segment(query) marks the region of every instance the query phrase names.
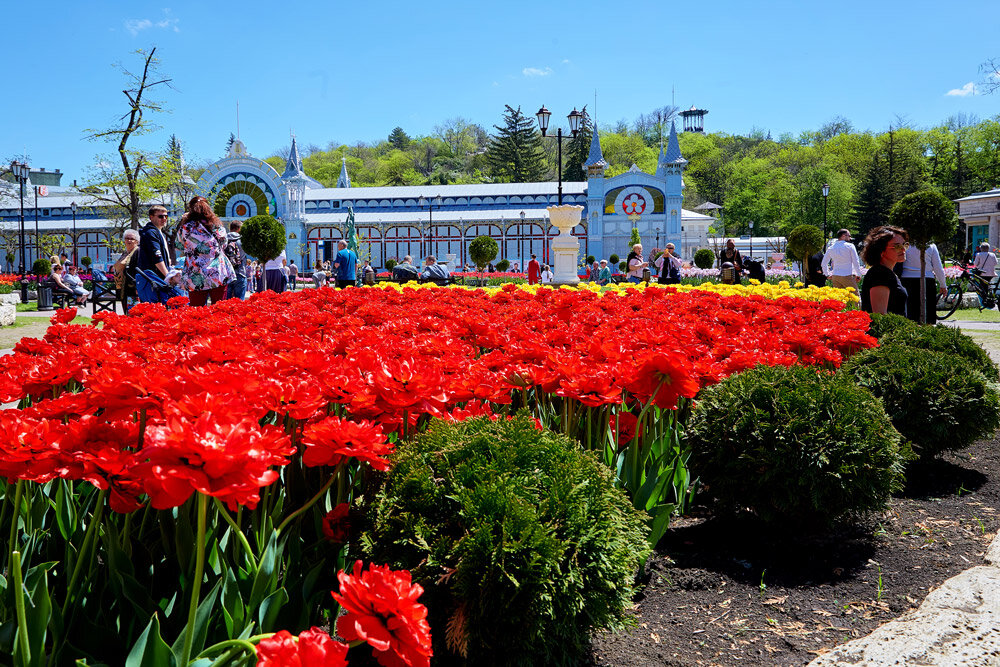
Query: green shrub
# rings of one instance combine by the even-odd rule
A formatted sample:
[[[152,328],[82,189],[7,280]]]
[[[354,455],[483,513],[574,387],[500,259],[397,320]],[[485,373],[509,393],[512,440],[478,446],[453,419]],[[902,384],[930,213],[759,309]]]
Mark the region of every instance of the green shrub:
[[[523,415],[511,420],[471,419],[460,423],[433,422],[428,431],[398,450],[385,484],[374,504],[370,529],[362,539],[362,547],[373,561],[409,569],[425,589],[437,660],[465,649],[468,664],[578,664],[592,628],[621,628],[634,592],[634,577],[647,552],[644,517],[615,486],[610,470],[566,437],[535,428],[533,420]]]
[[[0,294],[11,294],[14,290],[14,285],[10,284],[0,284]]]
[[[995,388],[982,373],[964,358],[953,354],[892,343],[854,355],[837,372],[851,378],[880,398],[894,426],[912,445],[915,451],[923,458],[931,458],[947,450],[956,450],[966,447],[978,438],[992,435],[1000,424],[1000,399]]]
[[[279,257],[286,245],[285,228],[281,222],[272,216],[264,214],[251,217],[246,220],[241,230],[241,239],[244,251],[262,263]]]
[[[588,266],[593,265],[596,260],[595,256],[591,255],[587,255],[586,262]]]
[[[1000,378],[1000,371],[986,351],[970,337],[958,329],[941,325],[933,326],[921,326],[914,324],[908,327],[900,327],[887,332],[881,339],[882,344],[900,344],[912,347],[957,355],[963,358],[990,380],[997,382]]]
[[[621,261],[618,265],[619,271],[623,272],[624,273],[625,272],[627,268],[627,264],[625,261]]]
[[[496,263],[495,267],[497,271],[502,273],[507,271],[510,267],[510,262],[506,259],[502,259]]]
[[[693,450],[691,461],[692,475],[698,475],[724,511],[750,510],[766,522],[828,525],[843,516],[883,508],[892,492],[901,485],[904,457],[900,449],[900,438],[877,399],[845,378],[807,367],[759,366],[701,391],[687,434]]]
[[[80,260],[80,264],[84,267],[88,269],[91,265],[93,263],[91,258],[88,256],[83,256]]]
[[[468,252],[468,256],[480,271],[496,258],[499,251],[499,247],[495,239],[486,235],[482,235],[474,239],[469,245]]]
[[[920,326],[915,322],[903,316],[892,314],[887,314],[871,313],[871,322],[868,333],[869,335],[881,340],[886,335],[898,330],[905,329],[916,329]]]
[[[390,272],[392,272],[396,265],[397,265],[397,261],[394,259],[388,259],[385,263],[386,270]]]
[[[50,260],[44,258],[40,258],[35,260],[32,266],[32,273],[39,277],[46,277],[50,275],[52,266]]]
[[[703,269],[710,269],[715,262],[715,254],[710,248],[701,248],[695,252],[694,258],[694,262],[697,267]]]
[[[618,264],[620,260],[619,256],[616,254],[611,254],[609,258],[609,264],[613,266]]]

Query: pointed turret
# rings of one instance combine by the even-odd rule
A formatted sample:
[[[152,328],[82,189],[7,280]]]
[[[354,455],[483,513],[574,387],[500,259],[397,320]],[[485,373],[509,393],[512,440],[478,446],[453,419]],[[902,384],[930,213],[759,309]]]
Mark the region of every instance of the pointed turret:
[[[683,165],[688,163],[683,157],[679,145],[675,122],[671,122],[671,129],[665,154],[661,155],[661,163]]]
[[[604,171],[608,165],[604,159],[601,150],[598,130],[595,122],[589,154],[587,160],[584,164],[588,177],[595,176],[603,176]]]
[[[282,180],[286,180],[294,178],[304,178],[305,176],[296,143],[295,137],[293,135],[291,147],[285,169],[281,176]]]
[[[336,185],[337,188],[350,188],[351,184],[346,165],[346,157],[342,157],[342,167],[341,172]]]

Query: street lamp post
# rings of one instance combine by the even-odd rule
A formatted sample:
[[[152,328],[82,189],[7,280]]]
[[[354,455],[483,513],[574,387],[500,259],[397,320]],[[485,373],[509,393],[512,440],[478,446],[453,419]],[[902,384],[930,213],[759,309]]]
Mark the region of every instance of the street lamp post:
[[[753,260],[753,235],[754,223],[755,222],[751,221],[748,223],[749,227],[749,231],[750,259]]]
[[[524,232],[523,225],[527,214],[522,210],[519,215],[521,223],[519,227],[518,234],[519,247],[518,251],[519,263],[519,268],[523,269],[527,266],[524,261],[523,246],[523,236]],[[530,253],[530,243],[529,245],[529,255]]]
[[[75,201],[72,201],[70,206],[72,211],[73,231],[73,264],[78,266],[78,258],[77,256],[78,252],[77,243],[76,220],[77,205]]]
[[[419,204],[421,207],[426,206],[428,207],[428,237],[427,246],[428,250],[426,255],[434,255],[433,242],[433,223],[432,216],[433,208],[436,204],[440,209],[441,197],[437,196],[430,200],[421,195],[419,198]]]
[[[14,160],[11,165],[11,171],[19,183],[20,191],[19,237],[20,245],[20,258],[19,273],[21,276],[21,299],[22,303],[27,303],[28,299],[27,292],[28,283],[26,277],[25,246],[25,235],[24,204],[25,184],[29,177],[30,167],[25,163]]]
[[[830,188],[829,184],[824,184],[822,187],[822,192],[824,204],[823,232],[824,244],[825,244],[827,237],[827,205]]]
[[[562,157],[561,144],[563,136],[561,126],[557,131],[558,162],[557,166],[558,184],[558,204],[562,206]],[[573,137],[578,134],[583,118],[583,114],[574,108],[571,113],[567,116],[570,126],[570,130]],[[547,131],[551,114],[543,105],[536,114],[537,120],[543,137],[547,136]]]

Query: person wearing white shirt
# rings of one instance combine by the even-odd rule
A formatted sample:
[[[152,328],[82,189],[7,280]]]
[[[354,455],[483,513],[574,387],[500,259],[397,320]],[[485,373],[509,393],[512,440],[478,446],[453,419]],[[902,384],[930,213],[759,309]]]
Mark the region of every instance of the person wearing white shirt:
[[[552,283],[554,276],[548,265],[543,265],[542,270],[540,274],[540,279],[541,283],[546,284]]]
[[[996,277],[997,258],[995,254],[990,251],[989,243],[982,243],[974,258],[973,263],[974,267],[980,271],[980,275],[985,278],[992,279]]]
[[[846,229],[840,229],[837,234],[837,239],[826,251],[822,258],[821,263],[822,272],[829,280],[832,287],[853,289],[858,294],[858,280],[861,275],[861,269],[857,250],[851,242],[851,232]]]
[[[263,274],[259,291],[271,290],[277,292],[284,292],[287,286],[288,281],[287,276],[287,256],[283,249],[279,256],[266,262],[263,269]]]
[[[925,251],[925,259],[924,268],[926,324],[936,324],[936,303],[938,294],[946,293],[947,285],[942,262],[939,251],[935,244],[930,244]],[[907,317],[912,320],[919,321],[920,304],[920,249],[911,244],[906,250],[905,260],[897,268],[901,268],[900,276],[903,286],[907,291]]]

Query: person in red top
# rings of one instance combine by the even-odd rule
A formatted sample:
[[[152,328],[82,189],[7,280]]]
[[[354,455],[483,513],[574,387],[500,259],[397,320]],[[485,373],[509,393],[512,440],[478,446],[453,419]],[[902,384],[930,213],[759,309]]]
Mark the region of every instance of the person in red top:
[[[540,281],[540,264],[537,260],[536,255],[532,254],[529,262],[527,266],[527,270],[528,284],[538,284]]]

